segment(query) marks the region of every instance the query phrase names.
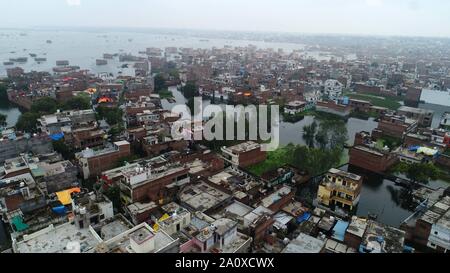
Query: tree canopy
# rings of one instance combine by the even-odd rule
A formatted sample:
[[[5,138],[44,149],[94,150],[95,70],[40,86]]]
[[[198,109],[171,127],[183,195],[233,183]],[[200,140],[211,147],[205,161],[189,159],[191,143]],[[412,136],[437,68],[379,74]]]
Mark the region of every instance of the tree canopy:
[[[91,103],[89,95],[85,94],[80,94],[76,96],[67,101],[63,106],[63,109],[66,110],[83,110],[90,109],[91,107]]]
[[[52,114],[56,112],[59,106],[58,102],[54,99],[50,97],[43,97],[34,102],[33,103],[31,107],[31,112],[47,114]]]
[[[183,87],[182,87],[181,91],[186,99],[189,99],[194,97],[199,96],[199,91],[197,86],[194,81],[190,81]]]
[[[33,133],[37,131],[36,124],[37,126],[37,119],[41,116],[39,113],[33,112],[26,112],[21,115],[18,120],[16,124],[16,128],[17,130],[26,132]]]

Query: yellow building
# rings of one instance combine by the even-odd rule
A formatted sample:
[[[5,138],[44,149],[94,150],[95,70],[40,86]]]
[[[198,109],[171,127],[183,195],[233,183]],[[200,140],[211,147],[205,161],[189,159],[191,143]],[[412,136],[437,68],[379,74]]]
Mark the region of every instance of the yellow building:
[[[317,197],[318,202],[326,206],[339,206],[351,210],[358,204],[360,196],[362,185],[362,177],[351,173],[336,169],[330,169],[321,182],[319,186]]]

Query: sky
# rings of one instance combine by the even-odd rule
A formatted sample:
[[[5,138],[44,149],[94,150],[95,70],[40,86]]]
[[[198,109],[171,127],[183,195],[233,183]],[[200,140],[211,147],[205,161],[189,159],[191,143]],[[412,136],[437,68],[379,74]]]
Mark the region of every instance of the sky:
[[[387,35],[450,37],[450,1],[446,0],[12,0],[0,0],[0,10],[5,11],[0,18],[0,28],[55,27],[130,27],[184,29],[286,32],[301,33]]]

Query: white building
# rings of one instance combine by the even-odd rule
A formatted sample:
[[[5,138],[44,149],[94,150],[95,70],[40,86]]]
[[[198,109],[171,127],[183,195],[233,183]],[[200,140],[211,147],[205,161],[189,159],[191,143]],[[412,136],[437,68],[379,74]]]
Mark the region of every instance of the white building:
[[[285,107],[285,113],[292,115],[294,115],[298,113],[300,113],[306,110],[307,103],[303,101],[291,101],[293,102],[289,102]]]
[[[330,79],[324,82],[324,93],[329,99],[334,100],[335,100],[342,96],[343,84],[336,80]]]

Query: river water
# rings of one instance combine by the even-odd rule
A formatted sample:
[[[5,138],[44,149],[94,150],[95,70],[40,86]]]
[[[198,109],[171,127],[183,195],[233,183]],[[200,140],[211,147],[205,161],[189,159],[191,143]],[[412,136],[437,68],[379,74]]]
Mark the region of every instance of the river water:
[[[168,46],[202,48],[221,47],[226,45],[235,46],[245,46],[252,44],[262,48],[282,48],[287,51],[302,49],[304,47],[298,44],[258,42],[254,41],[217,39],[201,40],[197,38],[182,36],[153,34],[149,33],[117,32],[48,31],[38,30],[22,31],[6,30],[0,30],[0,77],[6,75],[6,67],[2,64],[10,58],[28,57],[28,63],[20,64],[25,70],[50,71],[55,65],[56,60],[69,60],[72,65],[78,65],[84,69],[89,69],[95,73],[112,73],[117,76],[118,71],[125,75],[133,74],[132,69],[121,69],[118,60],[108,60],[108,66],[95,66],[95,60],[102,57],[103,53],[131,53],[136,55],[148,47],[156,47],[163,48]],[[398,227],[402,221],[410,215],[411,211],[403,207],[400,195],[402,189],[392,182],[381,177],[369,175],[364,182],[360,203],[357,210],[357,215],[366,217],[370,213],[379,214],[378,220],[386,224]],[[280,139],[281,145],[294,144],[305,145],[302,135],[303,127],[310,124],[314,121],[314,117],[308,116],[296,123],[280,122]],[[437,126],[443,113],[449,109],[450,101],[446,103],[447,97],[445,92],[438,93],[426,91],[421,98],[426,102],[420,107],[436,111],[432,126]],[[355,133],[362,131],[371,132],[378,125],[373,119],[365,120],[350,118],[347,123],[348,135],[348,143],[353,144]],[[7,115],[8,126],[14,126],[21,113],[18,108],[12,106],[7,102],[0,102],[0,113]],[[176,105],[185,104],[186,100],[176,87],[170,87],[177,103],[170,103],[166,100],[161,101],[163,108],[169,110]],[[29,57],[28,53],[34,53],[41,57],[47,58],[47,62],[37,63]],[[0,244],[4,244],[6,240],[3,223],[0,223]],[[312,57],[318,58],[323,55],[316,53],[311,53]],[[351,169],[354,173],[361,174],[365,171]],[[437,181],[437,186],[446,186],[441,181]],[[210,102],[205,100],[203,106],[207,106]],[[46,43],[46,40],[52,40],[51,44]],[[25,32],[25,37],[19,34]]]

